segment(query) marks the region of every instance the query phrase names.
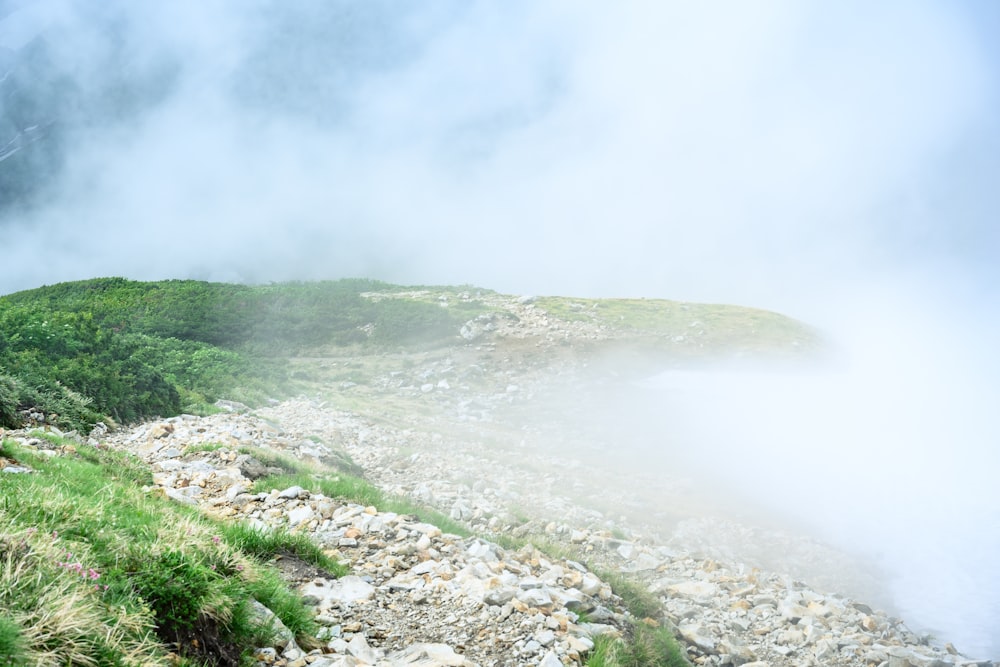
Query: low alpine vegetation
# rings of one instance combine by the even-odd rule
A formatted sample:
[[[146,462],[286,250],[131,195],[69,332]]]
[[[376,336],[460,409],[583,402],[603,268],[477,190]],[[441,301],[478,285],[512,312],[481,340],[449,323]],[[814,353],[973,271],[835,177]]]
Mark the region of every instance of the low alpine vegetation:
[[[633,625],[628,639],[603,634],[595,639],[595,645],[588,657],[585,667],[690,667],[690,663],[685,657],[676,640],[667,628],[653,627],[641,622]]]
[[[98,421],[131,422],[155,416],[172,416],[184,410],[202,414],[220,397],[252,403],[288,389],[292,379],[277,358],[325,346],[358,346],[375,349],[436,345],[457,336],[461,323],[480,312],[472,301],[449,309],[427,301],[397,298],[371,299],[363,295],[374,290],[390,294],[403,288],[365,279],[252,286],[184,280],[140,282],[115,277],[59,284],[0,297],[0,427],[20,427],[36,413],[60,428],[87,431]]]
[[[333,474],[302,474],[269,476],[255,481],[252,489],[256,492],[268,492],[296,486],[327,496],[366,506],[374,506],[383,511],[416,516],[419,520],[434,524],[444,532],[467,537],[472,535],[471,531],[464,525],[436,510],[412,502],[403,497],[388,495],[367,480],[344,473]]]
[[[274,553],[292,553],[335,571],[337,566],[304,540],[285,534],[258,536],[238,526],[222,526],[192,510],[144,490],[149,474],[142,463],[126,455],[86,445],[55,441],[61,448],[40,453],[4,440],[0,452],[4,462],[30,471],[0,475],[0,608],[5,612],[0,627],[0,664],[147,665],[238,665],[254,646],[267,645],[273,631],[253,610],[253,599],[267,606],[307,645],[316,631],[310,612],[267,562]]]

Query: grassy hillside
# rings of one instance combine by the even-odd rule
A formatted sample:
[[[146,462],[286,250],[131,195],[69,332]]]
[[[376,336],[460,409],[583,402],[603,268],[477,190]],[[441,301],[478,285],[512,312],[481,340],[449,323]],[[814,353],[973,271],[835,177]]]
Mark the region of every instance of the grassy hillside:
[[[631,299],[519,298],[470,287],[406,287],[365,280],[251,286],[178,280],[151,282],[106,278],[50,286],[0,297],[0,427],[19,427],[44,419],[46,424],[88,432],[94,425],[205,410],[219,397],[253,403],[301,389],[389,376],[429,358],[514,373],[522,367],[549,370],[550,364],[588,362],[606,351],[620,368],[625,350],[642,362],[799,354],[816,347],[816,335],[801,323],[779,314],[742,307]],[[46,455],[8,440],[0,442],[0,466],[28,467],[35,473],[0,475],[0,594],[0,664],[200,664],[211,657],[231,666],[246,660],[246,647],[267,642],[268,628],[256,625],[245,604],[252,597],[266,603],[306,642],[313,629],[301,603],[265,565],[275,550],[293,551],[330,570],[336,567],[286,535],[270,547],[238,526],[220,525],[148,492],[149,470],[135,459],[39,430],[35,435],[52,441]],[[628,642],[608,639],[597,646],[589,665],[684,664],[683,659],[655,662],[648,656],[679,656],[668,629],[637,625]],[[364,481],[351,479],[347,489],[321,483],[322,493],[392,509],[394,504]],[[384,414],[414,409],[405,397],[393,405],[377,383],[369,382],[349,394]],[[650,600],[621,580],[614,589],[631,603],[635,618],[650,616]],[[320,483],[290,467],[287,475],[259,482],[259,489]],[[200,645],[205,648],[171,663],[169,650]],[[448,525],[445,516],[430,516],[437,525]]]
[[[17,427],[39,419],[64,429],[87,431],[97,422],[130,422],[154,416],[201,411],[220,397],[252,403],[293,390],[287,358],[327,353],[371,355],[386,351],[417,350],[468,343],[459,334],[465,322],[493,314],[533,336],[540,330],[513,313],[529,314],[514,298],[471,287],[405,287],[368,280],[350,280],[253,286],[184,280],[141,282],[117,278],[103,278],[48,286],[0,297],[0,427]],[[732,306],[689,304],[659,300],[545,298],[530,307],[531,318],[591,328],[579,335],[580,350],[592,350],[594,338],[607,347],[627,348],[662,359],[768,353],[808,348],[816,338],[800,323],[775,313]],[[516,339],[500,331],[494,339],[502,343]],[[576,345],[573,339],[563,339],[562,345]]]
[[[268,646],[276,630],[253,610],[252,599],[265,604],[306,644],[316,633],[311,611],[287,585],[269,562],[276,552],[292,553],[338,576],[345,571],[307,538],[282,532],[261,534],[242,524],[220,524],[194,510],[147,491],[153,480],[148,465],[126,454],[76,443],[37,430],[50,449],[24,448],[9,440],[0,442],[0,467],[22,469],[21,474],[0,474],[0,663],[7,665],[190,666],[215,665],[225,667],[246,664],[253,646]]]
[[[379,302],[361,296],[370,290],[393,291],[394,286],[364,280],[251,286],[190,281],[136,282],[116,277],[68,283],[21,292],[0,298],[0,426],[15,427],[25,422],[25,411],[37,410],[61,428],[86,429],[98,420],[132,421],[156,415],[167,416],[225,397],[253,402],[282,389],[288,376],[274,359],[321,346],[356,346],[372,350],[439,344],[455,334],[463,321],[478,313],[474,304],[463,309],[444,309],[432,303],[393,299]]]

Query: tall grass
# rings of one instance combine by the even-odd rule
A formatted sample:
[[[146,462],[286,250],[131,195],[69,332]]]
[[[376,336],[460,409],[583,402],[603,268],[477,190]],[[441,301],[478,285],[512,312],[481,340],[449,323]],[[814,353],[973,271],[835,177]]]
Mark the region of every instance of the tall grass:
[[[140,461],[121,453],[78,444],[61,447],[60,454],[51,458],[4,440],[0,454],[31,467],[32,473],[0,475],[0,650],[0,664],[119,665],[167,665],[169,650],[205,664],[236,666],[240,656],[272,631],[255,620],[247,602],[252,598],[275,605],[275,614],[307,640],[314,629],[309,611],[282,582],[277,572],[263,563],[255,549],[243,549],[238,540],[224,539],[219,525],[193,510],[142,490],[149,472]],[[283,547],[279,535],[270,548],[307,551],[293,541]]]

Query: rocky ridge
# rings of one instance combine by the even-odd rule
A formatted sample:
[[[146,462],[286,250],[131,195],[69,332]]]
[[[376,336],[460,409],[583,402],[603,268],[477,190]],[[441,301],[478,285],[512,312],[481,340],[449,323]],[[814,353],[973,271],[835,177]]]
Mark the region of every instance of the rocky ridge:
[[[505,313],[477,317],[462,328],[460,346],[368,367],[356,358],[303,359],[301,365],[360,371],[358,380],[342,381],[321,396],[277,403],[250,413],[243,405],[222,403],[228,412],[207,417],[180,416],[94,437],[92,442],[134,452],[152,465],[157,489],[172,499],[230,519],[306,532],[351,568],[350,576],[335,581],[292,561],[282,566],[316,608],[322,648],[306,653],[291,640],[258,651],[260,665],[581,665],[597,634],[623,631],[627,613],[610,588],[586,564],[629,573],[655,593],[663,604],[663,617],[646,622],[669,624],[682,639],[693,664],[792,667],[815,665],[894,667],[992,666],[990,661],[969,659],[950,646],[935,646],[869,600],[821,586],[823,572],[856,572],[864,567],[820,543],[776,529],[751,526],[717,511],[687,479],[616,467],[604,441],[571,423],[585,401],[552,407],[555,428],[509,419],[525,406],[536,406],[552,378],[584,391],[593,384],[584,359],[566,341],[603,339],[609,329],[598,321],[563,321],[549,316],[529,299],[503,300]],[[267,464],[241,449],[274,451],[318,467],[342,469],[352,461],[382,489],[437,508],[484,536],[538,536],[571,547],[580,557],[554,559],[533,548],[507,551],[489,539],[461,538],[410,517],[343,502],[295,487],[264,494],[250,493],[251,480],[268,473]],[[26,444],[45,448],[46,442],[25,433],[13,435]],[[691,345],[700,329],[692,326],[692,337],[675,343]]]
[[[987,666],[993,663],[962,658],[952,647],[932,648],[900,621],[857,600],[816,590],[788,576],[682,549],[682,540],[652,540],[628,527],[608,531],[599,512],[574,505],[522,471],[491,467],[489,477],[471,485],[452,477],[461,469],[462,457],[433,458],[425,451],[404,468],[407,485],[389,482],[398,473],[384,458],[398,458],[395,448],[414,439],[355,415],[302,400],[272,406],[253,415],[237,412],[204,417],[180,416],[105,436],[102,443],[134,452],[151,464],[156,485],[170,498],[234,520],[306,532],[351,568],[352,574],[337,581],[286,562],[287,573],[315,608],[323,647],[307,654],[288,637],[285,645],[260,649],[260,665],[537,665],[582,664],[596,634],[621,631],[627,614],[608,586],[579,561],[547,557],[532,547],[510,552],[487,540],[450,535],[410,517],[345,503],[295,487],[264,493],[249,493],[252,478],[266,473],[266,465],[239,450],[251,447],[275,451],[318,466],[343,460],[342,447],[388,488],[436,506],[484,533],[542,533],[576,546],[586,559],[628,572],[642,580],[663,601],[665,622],[673,624],[694,664],[771,666],[832,665],[907,667]],[[536,509],[533,518],[513,520],[508,509],[514,497]],[[46,441],[18,435],[23,444],[46,447]],[[191,446],[210,443],[220,447],[205,452]]]

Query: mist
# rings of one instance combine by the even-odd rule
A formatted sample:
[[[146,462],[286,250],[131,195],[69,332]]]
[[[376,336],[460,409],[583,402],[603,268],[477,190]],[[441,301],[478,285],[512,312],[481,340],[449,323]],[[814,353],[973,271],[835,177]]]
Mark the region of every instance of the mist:
[[[766,504],[805,523],[828,539],[878,558],[893,574],[899,609],[963,650],[1000,656],[998,536],[996,354],[1000,201],[1000,11],[992,3],[637,3],[610,9],[598,2],[429,3],[407,8],[391,2],[146,2],[0,2],[0,294],[67,280],[118,274],[136,279],[191,278],[258,283],[360,276],[411,284],[473,284],[515,294],[652,297],[741,304],[778,310],[818,327],[834,355],[824,369],[792,376],[771,370],[666,376],[663,400],[690,416],[691,452],[727,462],[711,472]],[[812,494],[808,502],[762,492],[791,487]]]
[[[1000,569],[995,558],[1000,548],[1000,497],[996,492],[996,473],[1000,466],[994,410],[1000,395],[994,382],[996,364],[979,356],[990,342],[979,333],[951,329],[928,316],[949,311],[896,303],[889,321],[876,300],[878,312],[868,311],[865,326],[830,332],[843,345],[838,355],[818,368],[750,368],[666,371],[645,384],[669,398],[669,424],[660,424],[675,440],[668,449],[642,452],[646,462],[657,457],[665,469],[682,467],[735,507],[751,505],[788,528],[798,528],[870,563],[873,572],[881,572],[885,589],[873,602],[884,604],[913,628],[975,655],[998,655],[997,630],[1000,625]],[[843,592],[865,599],[866,591],[838,581]],[[819,579],[822,573],[804,572],[800,576]]]

